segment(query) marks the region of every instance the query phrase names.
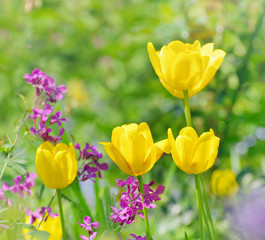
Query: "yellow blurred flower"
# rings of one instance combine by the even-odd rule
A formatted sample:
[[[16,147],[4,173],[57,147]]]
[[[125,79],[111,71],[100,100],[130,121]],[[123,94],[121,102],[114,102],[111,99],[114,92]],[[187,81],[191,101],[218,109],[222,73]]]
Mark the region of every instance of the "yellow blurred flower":
[[[139,176],[144,174],[149,171],[160,157],[162,156],[163,152],[160,147],[167,141],[164,140],[154,144],[150,129],[146,122],[138,124],[140,125],[134,123],[114,128],[112,132],[111,142],[101,142],[106,152],[110,158],[121,170],[129,175],[135,176]]]
[[[212,173],[210,182],[211,188],[213,193],[221,197],[232,196],[234,196],[238,191],[239,186],[236,180],[236,176],[234,172],[232,170],[228,169],[226,170],[216,170]]]
[[[67,86],[68,92],[67,91],[67,96],[70,100],[70,103],[72,107],[78,107],[86,105],[88,103],[89,97],[88,93],[86,89],[86,85],[80,80],[76,79],[72,79],[68,82]]]
[[[221,64],[226,53],[218,49],[213,51],[214,43],[208,43],[201,47],[200,43],[197,39],[193,44],[189,44],[178,41],[170,42],[167,46],[163,46],[160,51],[156,51],[152,43],[148,42],[147,48],[152,65],[162,84],[173,96],[183,99],[184,98],[183,91],[188,89],[188,96],[191,97],[204,88],[211,81]]]
[[[71,142],[68,147],[65,143],[60,143],[55,146],[50,142],[44,142],[38,147],[36,155],[36,170],[38,175],[45,186],[52,189],[60,189],[64,188],[70,184],[75,178],[77,174],[77,161],[74,148]]]
[[[52,217],[48,216],[47,220],[42,222],[38,230],[41,231],[45,231],[49,233],[50,233],[49,239],[47,240],[61,240],[62,236],[62,233],[61,220],[59,216]],[[27,233],[31,230],[23,228],[23,233],[26,240],[37,240],[37,238],[35,237],[33,237]],[[40,219],[38,218],[31,224],[36,227],[40,224],[41,218]],[[26,225],[27,224],[30,224],[30,216],[27,216],[25,220]]]
[[[214,163],[217,156],[220,138],[216,137],[212,129],[208,132],[203,133],[199,138],[196,132],[192,127],[185,127],[180,131],[179,135],[175,140],[171,129],[168,130],[168,139],[171,146],[171,153],[174,161],[179,168],[185,172],[189,174],[198,174],[203,172],[209,169]],[[167,150],[164,151],[168,152]]]

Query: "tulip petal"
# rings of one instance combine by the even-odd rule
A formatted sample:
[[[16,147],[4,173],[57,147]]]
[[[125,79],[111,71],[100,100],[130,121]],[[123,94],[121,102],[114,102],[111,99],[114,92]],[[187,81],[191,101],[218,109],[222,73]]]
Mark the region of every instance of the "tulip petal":
[[[172,48],[165,46],[163,46],[160,52],[160,57],[161,69],[164,77],[159,79],[164,82],[172,88],[172,83],[173,85],[176,84],[172,81],[171,74],[172,69],[174,60],[175,60],[177,55],[173,49],[172,51]]]
[[[176,59],[172,59],[172,65],[171,69],[168,70],[171,75],[169,79],[171,80],[170,85],[172,88],[180,90],[187,90],[191,88],[195,85],[201,80],[202,76],[202,71],[203,69],[201,56],[199,52],[179,52],[175,58]],[[168,75],[167,73],[167,77],[169,77]]]
[[[107,154],[110,158],[121,170],[129,175],[134,175],[134,174],[130,167],[127,163],[123,156],[120,153],[116,148],[111,142],[100,142],[100,144],[102,144]]]
[[[187,136],[192,139],[196,144],[198,140],[199,139],[197,134],[195,130],[193,129],[195,128],[189,127],[185,127],[183,128],[182,128],[179,134],[180,135]]]
[[[153,144],[153,138],[149,127],[147,123],[145,122],[139,124],[139,129],[138,131],[144,136],[146,143],[149,149]]]
[[[120,138],[121,134],[125,131],[124,128],[120,127],[117,127],[113,129],[112,134],[111,141],[116,148],[119,149],[120,149]]]
[[[172,149],[170,142],[168,139],[164,139],[166,140],[162,140],[154,144],[160,149],[160,151],[167,153],[168,154],[172,153],[171,152],[171,148]]]
[[[171,151],[172,157],[176,165],[182,170],[186,172],[186,171],[183,167],[182,162],[179,155],[179,149],[177,149],[177,146],[171,129],[169,127],[168,132],[168,138],[172,148],[171,147]]]
[[[62,172],[57,170],[61,168],[55,160],[54,162],[54,158],[51,152],[45,149],[39,149],[37,150],[36,159],[36,170],[39,177],[45,186],[52,189],[60,189],[62,185],[62,181],[63,177]],[[54,181],[56,178],[56,182]]]
[[[220,138],[216,137],[211,129],[210,132],[203,133],[199,138],[198,143],[194,152],[194,154],[192,160],[191,167],[195,175],[196,174],[197,174],[205,171],[209,169],[214,163],[218,153],[218,150]]]
[[[150,154],[149,155],[143,165],[143,169],[142,173],[140,173],[137,175],[136,176],[145,174],[145,173],[149,171],[159,159],[161,156],[163,152],[158,149],[154,143],[151,148]]]
[[[150,60],[155,71],[158,77],[161,79],[163,78],[163,73],[162,73],[160,60],[158,54],[157,54],[155,49],[152,43],[150,42],[148,42],[147,47],[149,55]]]
[[[202,56],[211,56],[213,52],[214,47],[214,43],[208,43],[204,45],[203,45],[201,49],[201,52]]]

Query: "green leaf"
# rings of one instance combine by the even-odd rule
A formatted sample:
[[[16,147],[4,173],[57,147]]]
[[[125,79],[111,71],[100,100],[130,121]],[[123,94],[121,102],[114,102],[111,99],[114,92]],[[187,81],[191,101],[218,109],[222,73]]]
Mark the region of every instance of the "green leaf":
[[[5,152],[9,152],[12,148],[12,144],[6,144],[0,147],[0,152],[4,151]]]
[[[43,184],[42,183],[39,195],[40,199],[41,198],[45,189],[45,185]]]
[[[48,240],[50,235],[51,234],[45,231],[41,231],[33,230],[35,231],[31,231],[26,234],[34,237],[35,237],[39,240]]]
[[[185,233],[185,240],[188,240],[188,236],[186,230],[183,231],[185,231],[184,235]]]
[[[1,209],[0,210],[0,214],[7,210],[9,208],[3,208]]]
[[[7,166],[11,168],[21,175],[22,175],[26,174],[26,170],[24,166],[23,166],[18,163],[17,164],[14,160],[8,159],[3,160],[7,163]]]
[[[28,229],[32,231],[36,231],[36,229],[33,225],[24,223],[17,223],[15,224],[19,226],[19,227]]]
[[[24,164],[29,163],[27,162],[29,161],[24,158],[15,158],[17,159],[13,159],[13,163],[14,162],[18,164]]]
[[[67,200],[77,207],[83,214],[84,210],[77,204],[71,199],[69,197],[62,193],[62,198],[63,198]]]

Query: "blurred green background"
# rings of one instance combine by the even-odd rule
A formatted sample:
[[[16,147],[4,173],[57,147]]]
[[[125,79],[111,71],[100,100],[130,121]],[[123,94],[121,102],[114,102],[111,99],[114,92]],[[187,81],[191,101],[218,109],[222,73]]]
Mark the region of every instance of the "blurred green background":
[[[52,77],[57,85],[66,84],[68,91],[62,105],[64,115],[68,120],[66,126],[77,141],[83,144],[87,141],[94,144],[100,141],[109,141],[113,127],[128,123],[145,121],[149,124],[155,142],[167,138],[167,129],[171,127],[176,136],[185,123],[181,100],[175,98],[163,88],[150,63],[146,47],[150,40],[157,50],[175,39],[191,43],[198,38],[202,45],[209,42],[215,42],[215,48],[224,50],[227,54],[221,67],[212,81],[204,90],[190,99],[191,111],[193,123],[199,134],[212,128],[221,140],[218,158],[213,168],[232,168],[239,176],[249,172],[256,178],[263,177],[265,172],[264,142],[265,138],[265,46],[264,1],[240,0],[185,1],[139,0],[130,1],[122,0],[69,0],[65,1],[57,0],[1,0],[0,7],[0,140],[7,134],[14,139],[14,124],[26,108],[17,93],[24,95],[30,108],[33,104],[34,91],[31,86],[26,84],[23,75],[31,72],[36,67]],[[155,165],[151,176],[160,183],[165,181],[172,163],[169,156],[165,156]],[[170,181],[169,191],[175,200],[179,198],[174,195],[174,189],[180,188],[185,192],[190,183],[180,171]],[[110,185],[114,185],[116,176],[123,176],[105,154],[104,161],[110,163],[110,171],[103,176],[110,181]],[[34,168],[32,155],[28,166]],[[206,178],[210,176],[211,170],[205,174]],[[176,231],[175,226],[167,231]]]

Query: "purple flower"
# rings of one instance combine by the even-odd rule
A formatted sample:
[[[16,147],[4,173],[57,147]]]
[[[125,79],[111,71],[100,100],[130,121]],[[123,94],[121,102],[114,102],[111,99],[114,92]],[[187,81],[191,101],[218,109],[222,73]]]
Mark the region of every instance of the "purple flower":
[[[152,201],[157,201],[161,199],[158,195],[163,193],[165,187],[161,185],[157,187],[156,191],[152,190],[150,186],[154,185],[154,181],[152,181],[148,184],[144,184],[144,195],[140,194],[140,188],[138,184],[138,180],[136,180],[131,176],[124,181],[121,179],[117,179],[116,182],[117,186],[122,187],[126,190],[121,193],[120,202],[120,210],[113,207],[111,207],[113,211],[109,217],[113,222],[119,223],[119,225],[123,225],[124,223],[128,224],[132,223],[137,215],[143,218],[144,217],[142,211],[143,207],[148,208],[154,208],[157,206]]]
[[[57,123],[58,125],[59,126],[63,125],[61,123],[62,121],[66,121],[66,120],[65,118],[61,118],[62,114],[62,113],[61,111],[57,111],[56,114],[51,116],[51,120],[50,123],[52,124]]]
[[[265,232],[264,228],[265,224],[265,187],[261,187],[256,189],[249,193],[242,194],[234,206],[227,210],[232,216],[231,221],[232,219],[232,224],[230,224],[231,228],[238,233],[239,237],[243,240],[256,239],[265,239]]]
[[[48,119],[48,115],[50,115],[52,113],[53,109],[50,104],[47,104],[45,105],[43,110],[41,109],[33,108],[33,115],[29,117],[32,119],[35,119],[40,118],[41,123],[42,122],[46,122]]]
[[[34,120],[34,127],[30,127],[30,133],[37,137],[41,137],[45,141],[50,141],[56,143],[60,140],[62,140],[61,137],[65,130],[61,128],[59,132],[59,135],[55,136],[51,135],[52,130],[48,124],[52,124],[57,123],[60,127],[63,121],[66,121],[66,119],[62,118],[62,114],[59,110],[53,115],[51,117],[48,116],[53,112],[53,108],[46,102],[55,102],[62,99],[64,94],[67,90],[65,85],[56,86],[54,81],[52,78],[41,71],[36,68],[32,71],[32,74],[28,74],[28,73],[23,76],[27,83],[32,85],[36,90],[37,103],[42,102],[43,109],[41,108],[33,108],[33,114],[29,117]],[[38,119],[38,128],[36,126],[36,122]],[[50,118],[50,121],[46,125],[46,123]]]
[[[102,153],[97,152],[97,150],[96,146],[91,146],[87,143],[86,142],[85,147],[82,151],[79,143],[76,143],[75,147],[79,152],[79,159],[86,160],[91,160],[87,163],[85,163],[81,171],[78,171],[78,175],[81,181],[85,181],[89,179],[95,183],[97,181],[93,180],[97,177],[102,178],[101,173],[101,171],[104,171],[108,169],[108,165],[105,163],[101,163],[101,164],[97,161],[102,157]]]
[[[51,207],[48,208],[48,210],[46,207],[42,207],[41,210],[38,208],[33,212],[27,207],[26,206],[25,211],[27,216],[30,216],[30,220],[29,224],[33,224],[36,220],[37,219],[41,219],[45,213],[45,211],[46,211],[46,215],[45,216],[44,221],[46,221],[48,217],[52,217],[53,218],[59,215],[55,213],[51,213]],[[46,210],[47,209],[47,212]]]
[[[39,87],[40,83],[40,79],[41,79],[45,76],[47,75],[38,69],[36,68],[32,71],[32,75],[27,73],[23,77],[26,81],[26,83],[31,84],[32,84],[34,88]]]
[[[39,210],[39,208],[38,208],[33,212],[29,209],[31,208],[26,207],[25,210],[26,215],[31,217],[30,218],[29,224],[33,224],[36,220],[36,219],[41,218],[42,215],[41,214]]]
[[[91,240],[95,238],[97,233],[98,232],[93,232],[92,228],[97,229],[100,225],[100,223],[98,222],[91,222],[91,218],[89,216],[85,216],[83,219],[84,225],[83,223],[79,223],[78,221],[78,225],[79,224],[81,228],[83,228],[88,231],[89,239],[88,237],[87,239]],[[80,234],[80,238],[82,239],[86,239],[86,238],[85,236],[81,236]]]
[[[19,175],[15,177],[13,181],[14,181],[15,184],[14,185],[10,187],[5,183],[5,188],[14,193],[18,193],[20,197],[24,198],[24,192],[26,192],[30,195],[32,195],[32,192],[30,188],[34,186],[34,179],[36,178],[36,174],[35,173],[29,174],[31,173],[27,172],[26,178],[24,182],[25,183],[21,183],[21,181],[22,177]]]
[[[9,226],[4,224],[0,224],[0,230],[2,228],[6,228],[7,229],[11,227]]]
[[[146,240],[146,236],[142,237],[141,236],[137,236],[134,234],[130,234],[130,236],[131,236],[135,239],[127,239],[130,240]]]
[[[65,85],[61,85],[55,88],[54,89],[54,95],[57,100],[61,100],[63,98],[63,94],[67,92],[67,89]]]

